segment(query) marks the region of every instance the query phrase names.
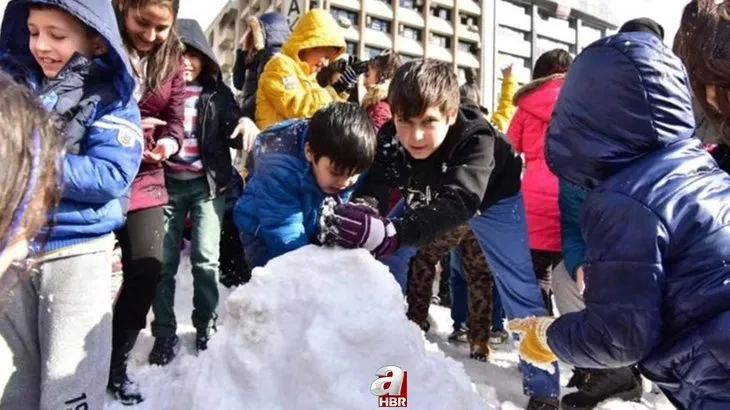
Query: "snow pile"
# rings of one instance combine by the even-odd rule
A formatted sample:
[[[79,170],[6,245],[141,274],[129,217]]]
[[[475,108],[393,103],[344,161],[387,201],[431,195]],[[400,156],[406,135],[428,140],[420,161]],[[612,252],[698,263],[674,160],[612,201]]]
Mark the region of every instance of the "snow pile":
[[[485,403],[476,392],[462,365],[430,346],[427,351],[421,331],[405,317],[403,300],[398,286],[385,266],[376,261],[365,251],[330,250],[309,246],[271,261],[265,268],[255,270],[251,282],[235,291],[227,301],[227,318],[224,327],[212,338],[209,348],[198,357],[181,357],[177,367],[158,375],[165,378],[153,389],[142,388],[148,400],[139,407],[161,409],[239,409],[272,410],[377,409],[377,398],[369,391],[377,370],[386,365],[399,366],[408,372],[408,408],[425,410],[497,408],[494,402]]]

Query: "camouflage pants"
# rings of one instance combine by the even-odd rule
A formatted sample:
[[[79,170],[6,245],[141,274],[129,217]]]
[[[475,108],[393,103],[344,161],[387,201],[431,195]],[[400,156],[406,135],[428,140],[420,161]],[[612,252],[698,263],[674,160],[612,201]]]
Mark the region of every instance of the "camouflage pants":
[[[491,326],[492,304],[492,276],[481,248],[474,235],[468,225],[463,225],[448,232],[441,238],[419,248],[411,263],[411,269],[407,294],[408,308],[407,317],[419,325],[427,320],[432,293],[432,288],[435,275],[435,266],[451,248],[458,246],[461,252],[463,275],[469,291],[468,337],[471,342],[488,342]]]

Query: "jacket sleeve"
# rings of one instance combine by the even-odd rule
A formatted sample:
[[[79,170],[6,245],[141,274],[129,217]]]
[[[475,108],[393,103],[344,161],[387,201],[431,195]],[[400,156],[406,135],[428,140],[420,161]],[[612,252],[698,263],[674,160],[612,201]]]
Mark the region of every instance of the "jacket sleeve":
[[[303,222],[303,214],[300,196],[299,182],[301,177],[297,169],[298,164],[296,160],[288,156],[273,154],[267,157],[257,158],[255,181],[251,181],[254,186],[255,203],[260,225],[258,233],[261,237],[270,253],[272,258],[299,248],[308,244],[308,239]]]
[[[586,307],[583,311],[567,314],[560,317],[549,327],[547,333],[549,346],[559,359],[575,366],[590,368],[615,368],[634,364],[646,357],[659,341],[662,324],[662,297],[665,277],[662,263],[670,236],[664,225],[650,209],[630,197],[619,193],[602,192],[589,194],[586,199],[581,222],[587,245],[586,262],[584,266],[586,286],[584,297]]]
[[[524,123],[527,115],[523,110],[517,109],[517,110],[509,125],[509,127],[507,131],[507,135],[514,148],[516,152],[520,153],[524,152],[523,149],[523,145]]]
[[[63,171],[63,198],[78,200],[81,197],[85,202],[103,204],[120,197],[126,192],[137,174],[140,165],[144,139],[140,126],[140,116],[135,101],[130,101],[126,108],[113,111],[101,117],[90,125],[83,143],[82,154],[66,154],[64,158]]]
[[[383,124],[390,120],[392,117],[390,106],[386,101],[380,101],[373,106],[368,109],[368,112],[375,128],[376,132],[381,128]]]
[[[245,80],[247,67],[245,62],[246,58],[246,52],[239,48],[240,49],[236,49],[236,55],[234,65],[232,72],[233,85],[237,90],[241,91],[243,87]]]
[[[396,164],[399,160],[398,153],[394,144],[395,134],[395,129],[392,122],[384,125],[378,132],[378,140],[375,158],[371,166],[358,182],[356,190],[352,198],[363,200],[379,211],[382,216],[386,213],[391,194],[391,188],[396,185],[395,176],[389,175],[388,169],[392,164]]]
[[[325,89],[313,83],[298,78],[292,64],[283,57],[272,58],[266,66],[260,78],[258,92],[265,96],[267,101],[271,102],[278,113],[286,119],[310,117],[318,110],[334,100],[331,94]]]
[[[177,144],[178,150],[182,147],[184,136],[184,111],[185,89],[184,70],[182,65],[172,79],[171,90],[171,94],[166,106],[159,115],[159,119],[167,122],[167,124],[161,128],[161,132],[154,134],[158,136],[157,141],[167,138],[174,140]]]
[[[561,230],[562,248],[562,252],[566,268],[573,279],[576,280],[577,270],[583,263],[585,254],[585,243],[581,232],[580,223],[580,210],[586,194],[579,188],[573,186],[565,180],[559,179],[559,203]]]
[[[415,245],[424,245],[451,229],[466,222],[476,214],[482,202],[494,164],[494,139],[476,135],[464,142],[462,146],[457,148],[458,152],[446,166],[441,186],[433,195],[430,204],[412,209],[407,210],[404,215],[393,220],[400,246]]]
[[[239,120],[243,115],[241,109],[238,105],[230,89],[226,85],[221,85],[219,91],[222,95],[222,99],[223,103],[220,111],[219,138],[222,138],[225,144],[235,149],[243,149],[243,142],[241,134],[232,140],[229,138],[237,126]]]
[[[503,79],[501,89],[498,105],[491,118],[491,121],[498,127],[500,131],[504,132],[508,129],[511,120],[515,112],[515,107],[512,102],[514,96],[518,88],[518,83],[514,75],[513,75]]]

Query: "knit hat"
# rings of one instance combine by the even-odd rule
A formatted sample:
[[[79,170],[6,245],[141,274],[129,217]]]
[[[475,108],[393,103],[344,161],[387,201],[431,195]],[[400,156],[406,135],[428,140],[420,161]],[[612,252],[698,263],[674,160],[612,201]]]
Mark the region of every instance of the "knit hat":
[[[652,33],[659,37],[660,40],[664,41],[664,28],[658,23],[650,18],[638,18],[627,21],[619,30],[620,33],[627,32],[645,32]]]

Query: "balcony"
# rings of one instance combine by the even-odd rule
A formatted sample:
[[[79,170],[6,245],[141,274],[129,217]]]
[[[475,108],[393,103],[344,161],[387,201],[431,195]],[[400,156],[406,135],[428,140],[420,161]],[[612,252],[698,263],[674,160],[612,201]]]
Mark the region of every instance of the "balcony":
[[[433,58],[444,61],[449,62],[453,62],[453,56],[452,52],[448,49],[434,44],[430,44],[427,53],[426,58]]]
[[[450,21],[437,17],[431,15],[430,26],[431,31],[435,32],[449,36],[453,36],[454,32],[454,28]]]
[[[217,48],[224,49],[232,49],[235,42],[235,26],[231,25],[225,25],[220,28],[216,37],[217,41],[218,41]]]
[[[392,48],[393,44],[392,38],[390,34],[385,33],[381,31],[366,28],[364,34],[364,39],[367,45],[385,49]]]

